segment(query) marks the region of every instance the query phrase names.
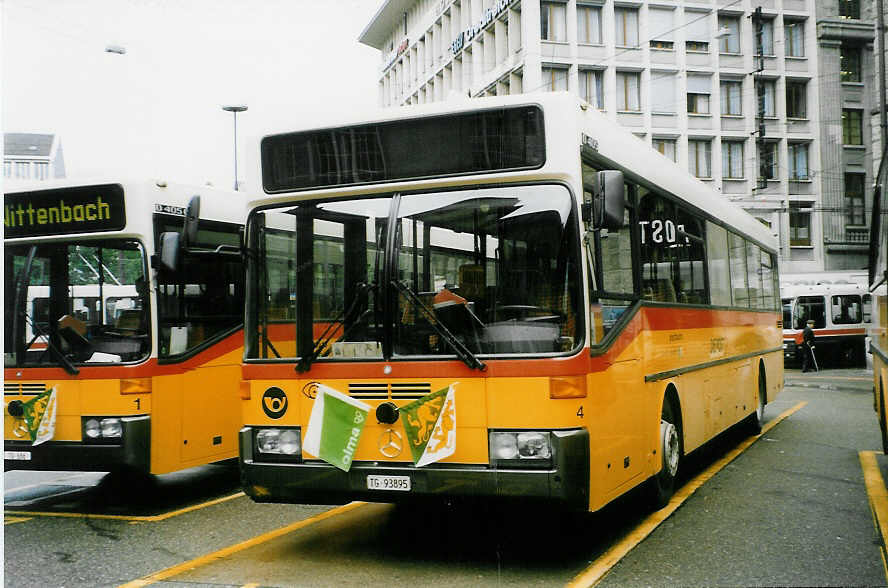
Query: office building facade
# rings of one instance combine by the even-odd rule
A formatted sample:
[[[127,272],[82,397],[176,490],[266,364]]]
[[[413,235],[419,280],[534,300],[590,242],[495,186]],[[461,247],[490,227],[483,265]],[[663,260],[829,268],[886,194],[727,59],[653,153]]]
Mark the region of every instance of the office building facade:
[[[768,225],[779,241],[782,271],[790,273],[862,268],[866,264],[869,188],[872,182],[872,121],[874,73],[874,12],[858,0],[386,0],[358,39],[380,51],[379,103],[385,107],[421,104],[463,96],[470,97],[563,90],[573,92],[636,135],[642,142],[667,156]]]

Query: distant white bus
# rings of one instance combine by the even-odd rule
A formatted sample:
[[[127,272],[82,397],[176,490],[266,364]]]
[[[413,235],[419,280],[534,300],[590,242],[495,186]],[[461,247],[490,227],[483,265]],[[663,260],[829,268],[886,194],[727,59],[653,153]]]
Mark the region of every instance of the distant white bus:
[[[815,283],[787,282],[780,285],[783,310],[783,345],[785,362],[794,363],[801,361],[802,332],[808,320],[813,320],[816,343],[816,357],[818,362],[836,365],[839,361],[845,367],[865,365],[867,331],[872,319],[872,297],[865,285],[847,281],[823,282]]]

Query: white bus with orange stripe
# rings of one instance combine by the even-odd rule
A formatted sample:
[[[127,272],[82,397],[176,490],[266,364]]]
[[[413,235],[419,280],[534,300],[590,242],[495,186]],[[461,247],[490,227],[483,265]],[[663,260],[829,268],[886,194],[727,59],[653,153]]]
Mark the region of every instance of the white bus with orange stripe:
[[[815,356],[819,364],[848,367],[864,367],[866,360],[866,341],[872,318],[872,297],[866,286],[848,281],[828,281],[818,280],[811,283],[788,282],[781,285],[781,296],[783,308],[783,323],[784,357],[786,361],[798,364],[802,358],[802,332],[808,320],[814,320],[815,346]]]
[[[420,500],[534,500],[571,509],[595,510],[645,482],[657,505],[669,499],[684,456],[739,422],[760,430],[765,404],[775,398],[784,384],[775,239],[762,224],[574,96],[552,93],[440,103],[333,120],[314,129],[266,136],[260,144],[264,197],[251,203],[247,224],[247,307],[242,392],[241,468],[245,492],[258,502],[334,503],[358,499],[382,502]],[[302,450],[319,388],[332,389],[371,408],[347,471]],[[406,405],[445,388],[454,392],[455,447],[447,457],[419,467],[412,461],[406,420],[428,433],[434,423],[404,415]]]
[[[238,385],[243,346],[244,277],[240,251],[246,194],[158,181],[115,181],[55,181],[4,195],[5,326],[4,331],[4,449],[5,469],[78,470],[160,474],[236,457],[240,418]],[[28,406],[55,389],[56,404],[51,439],[37,444],[28,426],[42,415],[29,415]],[[185,237],[179,237],[190,202],[194,218]],[[165,263],[161,261],[161,243],[167,243]]]

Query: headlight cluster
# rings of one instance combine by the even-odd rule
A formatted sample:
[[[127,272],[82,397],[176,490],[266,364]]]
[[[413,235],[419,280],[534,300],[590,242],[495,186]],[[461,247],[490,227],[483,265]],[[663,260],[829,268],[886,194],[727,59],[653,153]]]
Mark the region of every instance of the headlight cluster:
[[[99,417],[93,416],[82,418],[82,435],[84,440],[89,441],[117,441],[121,439],[123,434],[122,419],[114,417]]]
[[[293,457],[301,458],[302,449],[301,432],[300,428],[262,428],[254,430],[255,439],[254,448],[257,456],[270,456]]]
[[[489,431],[489,456],[491,465],[511,467],[547,467],[551,465],[553,452],[550,431]]]

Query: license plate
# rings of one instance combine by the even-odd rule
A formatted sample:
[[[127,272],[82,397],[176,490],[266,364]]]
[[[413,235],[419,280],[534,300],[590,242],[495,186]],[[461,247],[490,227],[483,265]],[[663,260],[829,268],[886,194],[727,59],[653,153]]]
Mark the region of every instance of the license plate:
[[[411,479],[407,476],[395,476],[373,475],[367,475],[367,488],[371,490],[400,491],[411,491]]]
[[[4,451],[4,460],[22,460],[27,461],[31,460],[31,452],[25,451]]]

